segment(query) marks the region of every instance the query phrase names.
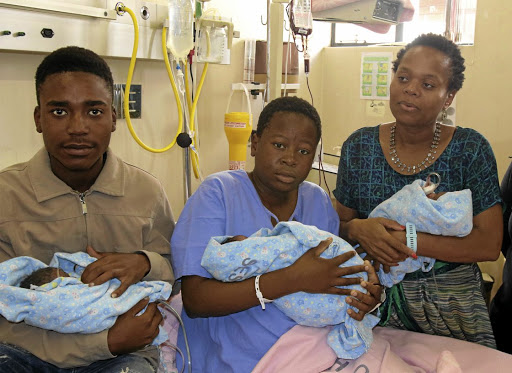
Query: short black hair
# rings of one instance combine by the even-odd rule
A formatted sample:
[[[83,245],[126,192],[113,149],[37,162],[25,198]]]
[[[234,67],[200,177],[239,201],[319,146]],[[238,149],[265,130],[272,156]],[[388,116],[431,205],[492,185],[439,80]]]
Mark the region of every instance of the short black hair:
[[[396,59],[393,63],[393,70],[395,74],[403,57],[408,50],[416,46],[427,46],[438,50],[444,53],[450,60],[451,75],[448,87],[449,91],[455,90],[458,91],[462,86],[465,78],[464,76],[465,66],[464,64],[465,60],[461,55],[459,47],[452,41],[440,35],[430,33],[426,34],[423,34],[419,36],[399,51]]]
[[[68,72],[84,72],[96,75],[105,81],[106,86],[111,93],[111,97],[113,97],[113,79],[111,71],[105,60],[91,50],[75,46],[69,46],[58,49],[46,56],[38,67],[35,76],[36,93],[38,106],[40,104],[39,100],[40,90],[47,77],[53,74]]]
[[[278,112],[287,112],[301,114],[312,120],[317,130],[317,141],[320,140],[322,133],[320,116],[315,108],[307,101],[298,97],[292,96],[287,96],[274,99],[264,107],[259,117],[256,131],[256,135],[260,137],[262,134],[265,128],[267,128],[274,114]]]
[[[55,267],[45,267],[37,270],[33,272],[25,278],[24,278],[20,284],[20,288],[30,289],[30,285],[41,286],[50,282],[55,279]]]

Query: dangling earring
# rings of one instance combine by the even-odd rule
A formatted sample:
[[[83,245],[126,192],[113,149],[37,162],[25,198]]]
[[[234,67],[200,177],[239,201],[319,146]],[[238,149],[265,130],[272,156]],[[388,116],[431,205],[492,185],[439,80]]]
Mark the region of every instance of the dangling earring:
[[[441,122],[444,122],[446,119],[448,115],[447,113],[447,109],[445,108],[442,109],[441,118]]]

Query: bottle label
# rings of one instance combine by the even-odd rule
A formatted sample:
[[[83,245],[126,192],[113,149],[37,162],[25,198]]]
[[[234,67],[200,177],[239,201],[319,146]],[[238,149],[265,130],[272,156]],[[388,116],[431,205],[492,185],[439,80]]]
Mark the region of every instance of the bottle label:
[[[245,122],[225,122],[225,127],[234,128],[245,128],[247,127],[247,123]]]
[[[231,161],[230,159],[229,164],[229,170],[245,170],[246,161]]]

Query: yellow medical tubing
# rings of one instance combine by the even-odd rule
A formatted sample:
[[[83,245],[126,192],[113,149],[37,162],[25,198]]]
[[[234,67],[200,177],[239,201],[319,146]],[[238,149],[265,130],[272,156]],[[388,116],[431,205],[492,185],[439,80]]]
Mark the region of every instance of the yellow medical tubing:
[[[195,114],[197,105],[203,84],[205,79],[209,64],[205,63],[199,84],[198,85],[197,92],[193,102],[192,108],[190,110],[190,129],[193,134],[193,144],[196,144],[197,142],[195,130]],[[199,177],[199,160],[197,155],[195,152],[191,152],[191,157],[194,174],[197,180]]]
[[[182,132],[183,120],[182,108],[177,89],[175,84],[167,54],[166,39],[166,34],[167,28],[164,27],[162,33],[162,50],[167,71],[176,99],[177,104],[179,121],[177,133],[170,144],[163,148],[158,149],[147,146],[146,144],[142,142],[135,132],[131,122],[129,110],[129,95],[136,59],[139,37],[138,23],[133,11],[124,5],[121,5],[117,7],[116,11],[124,11],[128,13],[132,20],[134,28],[134,44],[131,58],[129,68],[127,80],[125,88],[123,108],[125,113],[127,125],[130,132],[135,141],[143,148],[148,151],[155,153],[161,153],[170,149],[175,145],[178,134]]]
[[[187,100],[190,109],[189,113],[190,121],[190,129],[193,134],[192,143],[193,144],[197,143],[197,139],[195,131],[195,115],[197,104],[200,94],[206,75],[208,69],[209,63],[205,63],[202,74],[194,100],[192,106],[190,106],[190,92],[188,84],[188,64],[186,64],[185,69],[185,86],[186,90]],[[191,157],[194,174],[197,180],[199,177],[199,159],[196,153],[192,151]],[[207,31],[207,55],[211,54],[210,53],[210,41],[209,34]]]
[[[189,119],[194,120],[194,116],[190,111],[193,105],[191,100],[191,96],[189,84],[188,79],[188,70],[189,70],[187,61],[185,64],[184,78],[185,84],[185,94],[189,110]],[[199,171],[199,160],[195,151],[191,151],[191,161],[194,174],[195,178],[198,179],[200,178]],[[191,145],[194,145],[196,141],[196,136],[194,132],[193,133],[192,141]],[[192,131],[194,127],[191,121],[190,130]]]
[[[188,67],[188,63],[185,63],[185,69],[184,73],[185,77],[185,89],[186,97],[188,108],[191,108],[192,106],[191,96],[188,78],[188,72],[189,68]]]

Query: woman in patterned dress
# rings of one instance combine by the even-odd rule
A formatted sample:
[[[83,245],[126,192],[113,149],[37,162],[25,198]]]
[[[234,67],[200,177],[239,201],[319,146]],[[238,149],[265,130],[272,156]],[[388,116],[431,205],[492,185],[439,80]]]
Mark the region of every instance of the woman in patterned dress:
[[[417,254],[437,259],[434,269],[428,272],[419,271],[406,275],[402,282],[387,290],[387,300],[381,308],[382,318],[381,325],[436,335],[447,336],[496,347],[485,302],[482,293],[482,278],[476,262],[496,260],[500,251],[502,232],[500,191],[495,158],[488,141],[474,129],[440,124],[437,120],[438,115],[449,107],[464,80],[464,62],[459,49],[455,44],[439,35],[428,34],[420,36],[401,50],[393,64],[394,75],[390,88],[390,106],[395,122],[362,128],[353,133],[343,144],[336,189],[337,209],[341,222],[339,236],[359,245],[379,264],[390,267],[405,259],[407,251],[405,227],[392,220],[381,218],[367,218],[371,211],[380,203],[416,179],[425,179],[431,171],[438,173],[442,180],[436,192],[444,192],[471,189],[473,201],[473,230],[464,238],[431,235],[426,233],[417,233]]]

